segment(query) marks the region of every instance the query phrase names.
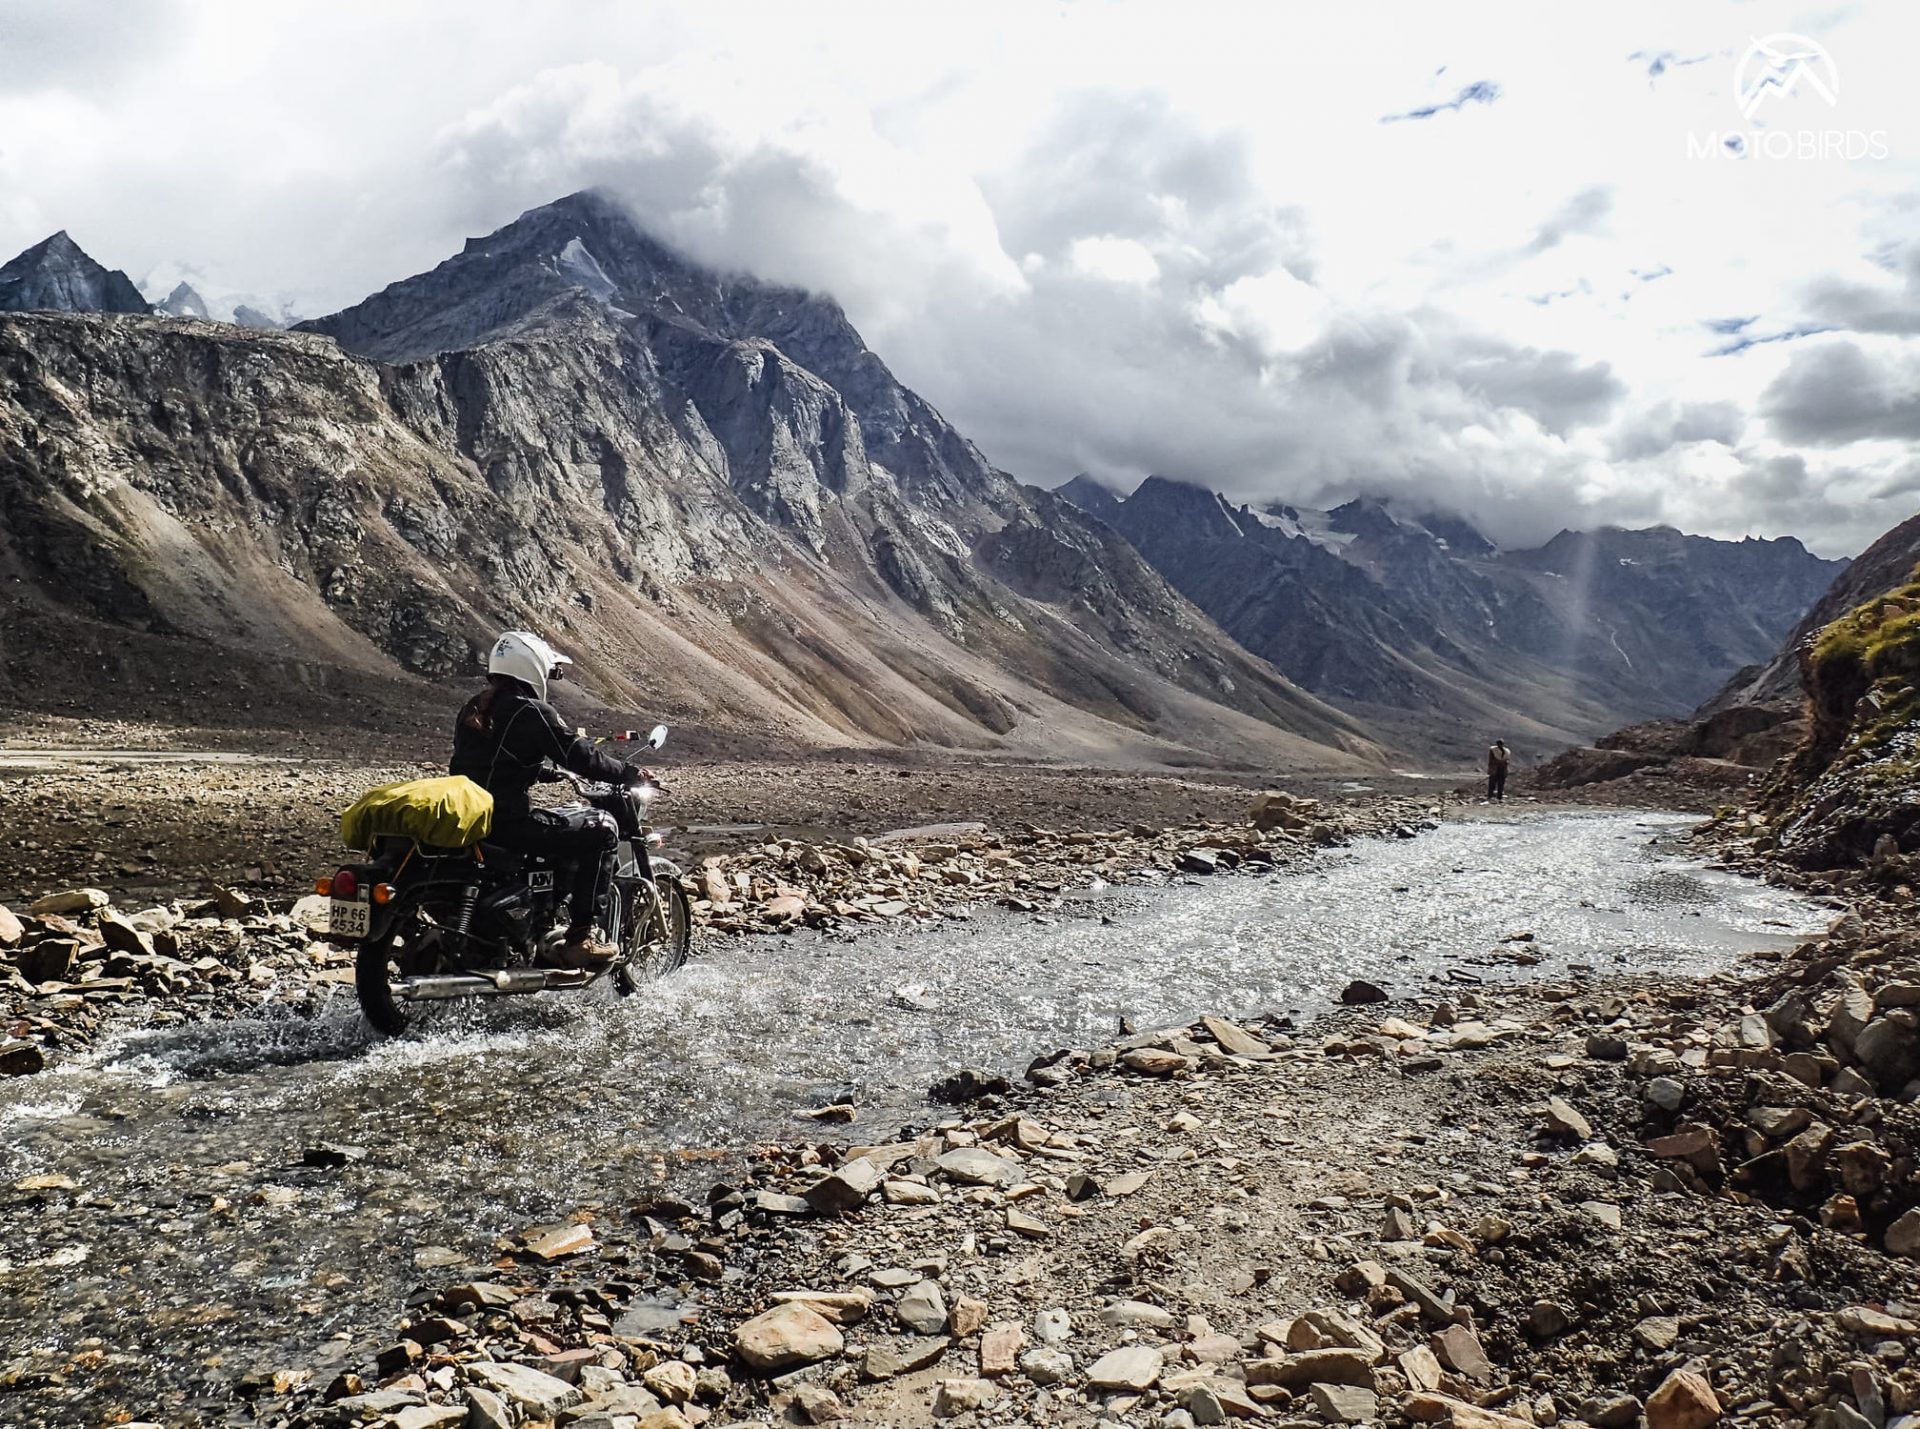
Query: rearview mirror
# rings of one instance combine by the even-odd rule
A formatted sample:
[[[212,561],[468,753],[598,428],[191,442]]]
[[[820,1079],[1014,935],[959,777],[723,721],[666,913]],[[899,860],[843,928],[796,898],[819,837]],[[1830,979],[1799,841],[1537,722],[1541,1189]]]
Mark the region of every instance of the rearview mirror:
[[[656,750],[661,748],[666,741],[668,733],[668,727],[663,724],[658,724],[650,732],[646,740],[648,747]]]

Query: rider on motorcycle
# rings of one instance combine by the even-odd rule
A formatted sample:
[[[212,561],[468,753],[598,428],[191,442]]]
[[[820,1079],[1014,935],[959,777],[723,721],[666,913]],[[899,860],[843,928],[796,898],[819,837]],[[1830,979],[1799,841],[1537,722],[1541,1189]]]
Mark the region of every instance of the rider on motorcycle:
[[[532,808],[528,792],[534,783],[559,781],[554,765],[585,778],[619,784],[640,782],[645,772],[599,751],[565,727],[546,697],[549,682],[562,679],[562,667],[573,662],[533,634],[511,630],[495,640],[488,662],[489,684],[462,707],[456,725],[449,773],[466,776],[487,789],[494,797],[494,818],[488,841],[519,853],[537,853],[574,866],[568,928],[557,960],[565,967],[600,967],[614,959],[616,949],[595,934],[610,884],[618,832],[614,818],[596,808],[566,812]]]

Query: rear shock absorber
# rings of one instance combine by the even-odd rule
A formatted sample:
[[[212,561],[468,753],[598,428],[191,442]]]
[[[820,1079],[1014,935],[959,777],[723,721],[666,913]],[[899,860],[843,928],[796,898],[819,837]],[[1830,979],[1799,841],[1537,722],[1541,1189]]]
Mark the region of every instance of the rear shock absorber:
[[[481,892],[478,883],[470,883],[461,888],[460,903],[454,919],[454,932],[462,938],[467,937],[470,933],[476,906]]]

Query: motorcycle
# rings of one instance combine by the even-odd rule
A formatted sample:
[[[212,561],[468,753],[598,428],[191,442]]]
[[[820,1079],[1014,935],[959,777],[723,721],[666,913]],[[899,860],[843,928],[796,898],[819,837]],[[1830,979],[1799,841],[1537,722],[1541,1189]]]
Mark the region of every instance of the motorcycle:
[[[617,950],[612,963],[594,970],[544,966],[565,937],[570,866],[539,855],[515,853],[484,842],[467,849],[440,848],[400,836],[377,839],[366,863],[346,865],[315,885],[329,900],[329,940],[355,950],[355,987],[368,1023],[384,1034],[400,1035],[412,1024],[416,1006],[439,1001],[579,989],[608,977],[621,996],[684,965],[691,947],[691,913],[678,865],[654,853],[661,840],[647,825],[649,806],[666,790],[651,778],[632,785],[599,784],[557,769],[582,798],[564,809],[598,808],[613,816],[619,830],[612,883],[600,931]],[[651,750],[663,747],[668,729],[657,725],[643,743]]]

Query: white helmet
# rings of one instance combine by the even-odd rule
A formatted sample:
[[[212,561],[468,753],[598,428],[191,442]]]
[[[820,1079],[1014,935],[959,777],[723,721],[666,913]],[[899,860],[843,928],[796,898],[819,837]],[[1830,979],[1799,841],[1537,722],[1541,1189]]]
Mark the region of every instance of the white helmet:
[[[571,659],[555,650],[539,637],[525,631],[510,631],[501,635],[493,645],[488,663],[488,673],[506,675],[519,680],[531,687],[539,699],[546,700],[548,681],[562,678],[562,667],[572,663]]]

